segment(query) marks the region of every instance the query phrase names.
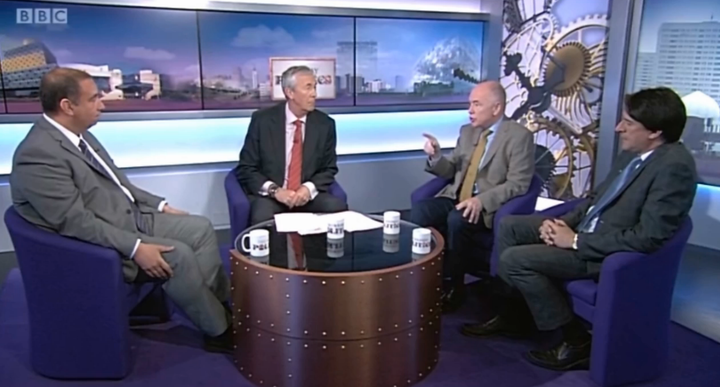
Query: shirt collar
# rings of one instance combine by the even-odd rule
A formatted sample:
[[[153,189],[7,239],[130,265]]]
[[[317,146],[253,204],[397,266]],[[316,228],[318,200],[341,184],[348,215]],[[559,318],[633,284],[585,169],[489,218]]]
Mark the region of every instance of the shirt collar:
[[[71,142],[71,143],[77,147],[79,147],[80,140],[82,139],[82,136],[74,133],[69,130],[45,114],[43,114],[43,118],[56,128],[68,138]]]
[[[294,115],[289,108],[289,106],[287,102],[285,105],[285,110],[286,122],[289,124],[287,125],[294,124],[294,122],[298,120],[298,118],[298,117]],[[307,115],[299,119],[304,125],[306,123]]]
[[[641,160],[644,161],[649,157],[654,150],[650,150],[640,155]]]
[[[490,126],[489,130],[491,131],[490,136],[492,136],[497,133],[503,121],[503,118],[500,118],[499,120],[492,125]]]

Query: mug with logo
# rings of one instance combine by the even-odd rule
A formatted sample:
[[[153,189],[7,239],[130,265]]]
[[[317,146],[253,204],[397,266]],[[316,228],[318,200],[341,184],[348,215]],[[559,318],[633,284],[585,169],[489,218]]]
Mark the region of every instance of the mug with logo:
[[[419,254],[428,254],[431,249],[431,230],[426,228],[417,228],[413,230],[412,239],[412,253]]]
[[[243,236],[241,240],[241,246],[244,251],[254,257],[261,257],[269,255],[269,230],[258,229],[257,230],[253,230]]]
[[[328,239],[339,239],[344,238],[344,218],[340,216],[334,216],[328,221],[327,236]]]
[[[390,235],[396,235],[400,233],[400,213],[396,211],[385,211],[384,216],[383,233]]]
[[[395,235],[383,234],[383,251],[387,253],[397,253],[399,250],[399,235]]]
[[[327,254],[329,258],[340,258],[344,256],[344,238],[340,239],[331,239],[327,238]]]

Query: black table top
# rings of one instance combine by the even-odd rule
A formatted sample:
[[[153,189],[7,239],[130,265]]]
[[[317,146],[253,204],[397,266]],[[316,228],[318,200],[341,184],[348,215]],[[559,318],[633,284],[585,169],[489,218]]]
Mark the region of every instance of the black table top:
[[[382,228],[364,231],[345,232],[343,239],[328,239],[326,233],[301,236],[295,233],[285,233],[277,231],[274,220],[269,220],[247,229],[237,237],[234,243],[235,249],[249,259],[255,262],[279,268],[301,270],[311,272],[326,272],[330,273],[374,271],[404,265],[424,258],[428,255],[420,255],[412,253],[412,231],[420,226],[400,220],[400,233],[395,235],[384,234]],[[256,257],[244,251],[241,245],[242,237],[252,231],[259,229],[269,230],[269,255],[261,257]],[[365,215],[382,223],[382,216]],[[437,243],[433,234],[431,241],[431,253]],[[302,251],[303,255],[295,255],[296,250]]]

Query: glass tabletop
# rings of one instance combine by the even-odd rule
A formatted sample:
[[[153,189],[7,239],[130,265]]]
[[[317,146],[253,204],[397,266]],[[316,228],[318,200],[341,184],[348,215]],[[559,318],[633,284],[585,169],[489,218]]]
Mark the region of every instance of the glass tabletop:
[[[280,268],[313,272],[358,272],[378,270],[404,265],[425,258],[428,254],[416,254],[412,252],[413,230],[420,227],[412,223],[400,220],[399,234],[392,235],[383,233],[383,228],[364,231],[344,232],[344,237],[337,239],[330,239],[326,233],[300,236],[296,233],[277,232],[274,220],[269,220],[247,229],[235,239],[234,248],[248,259],[258,263]],[[430,252],[434,249],[437,242],[432,234],[430,245]],[[382,216],[365,215],[382,223]],[[250,235],[255,230],[267,230],[267,233],[257,233]]]

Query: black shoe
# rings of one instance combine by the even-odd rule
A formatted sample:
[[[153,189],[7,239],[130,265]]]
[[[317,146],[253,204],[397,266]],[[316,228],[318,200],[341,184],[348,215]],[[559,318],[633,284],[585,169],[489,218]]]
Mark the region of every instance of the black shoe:
[[[535,365],[552,370],[563,371],[581,369],[588,369],[589,365],[591,344],[591,340],[587,340],[586,342],[580,345],[572,345],[566,342],[563,342],[553,348],[543,351],[529,351],[525,356],[528,361]]]
[[[232,354],[234,346],[233,339],[232,329],[230,326],[225,332],[218,336],[213,337],[205,335],[204,340],[204,346],[205,350],[209,352],[222,353]]]
[[[509,324],[503,320],[501,316],[496,316],[485,322],[479,323],[464,324],[459,331],[466,336],[480,338],[486,337],[503,336],[513,338],[527,338],[531,336],[529,329],[524,329],[517,326]]]
[[[442,308],[443,313],[450,313],[454,312],[462,306],[465,300],[466,294],[465,288],[464,284],[462,285],[452,286],[445,290],[441,296]]]

